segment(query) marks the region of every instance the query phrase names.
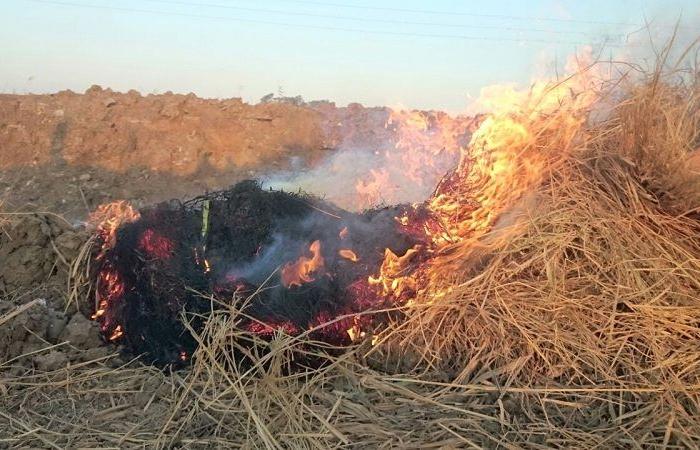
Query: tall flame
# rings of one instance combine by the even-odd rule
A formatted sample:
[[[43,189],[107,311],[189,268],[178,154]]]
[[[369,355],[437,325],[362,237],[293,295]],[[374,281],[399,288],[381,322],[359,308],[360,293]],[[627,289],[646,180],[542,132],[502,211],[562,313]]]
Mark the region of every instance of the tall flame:
[[[528,205],[528,195],[541,181],[545,172],[560,163],[580,134],[590,109],[599,99],[595,85],[599,80],[597,72],[586,65],[588,58],[579,56],[570,66],[573,75],[561,81],[544,81],[534,83],[529,90],[519,91],[512,86],[493,87],[483,90],[480,102],[491,111],[474,132],[468,145],[462,147],[458,167],[443,179],[428,204],[431,217],[423,221],[423,228],[429,246],[421,249],[417,247],[401,258],[388,250],[378,275],[368,280],[385,295],[398,299],[407,292],[431,289],[431,298],[440,298],[439,288],[468,258],[463,257],[479,246],[490,245],[497,239],[505,239],[506,233],[495,233],[499,227],[516,226],[522,219],[522,213],[517,217],[511,213],[518,210],[518,205]],[[408,260],[422,255],[435,255],[429,264],[418,264],[416,269],[407,274]],[[402,216],[400,223],[406,227],[410,221]],[[414,140],[414,146],[420,146],[422,142]]]

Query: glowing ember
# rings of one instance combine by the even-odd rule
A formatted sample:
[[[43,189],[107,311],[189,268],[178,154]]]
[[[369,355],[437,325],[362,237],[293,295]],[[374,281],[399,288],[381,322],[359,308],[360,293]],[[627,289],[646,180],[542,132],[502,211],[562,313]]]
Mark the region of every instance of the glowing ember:
[[[278,332],[283,332],[292,335],[299,333],[299,328],[290,322],[269,322],[265,323],[258,321],[254,321],[249,323],[245,326],[246,330],[255,334],[265,336],[270,336]]]
[[[158,234],[152,229],[147,229],[142,235],[139,244],[139,248],[146,253],[147,256],[160,259],[167,259],[172,256],[172,254],[174,247],[174,243],[169,239]]]
[[[314,281],[316,275],[320,275],[324,268],[324,259],[321,253],[321,242],[317,240],[310,245],[309,249],[312,255],[310,258],[306,256],[300,256],[298,260],[292,263],[285,264],[281,271],[281,280],[283,285],[288,288],[295,286],[301,286],[302,284]]]
[[[197,198],[188,204],[169,202],[156,205],[133,214],[117,228],[111,226],[115,221],[98,228],[95,277],[96,301],[93,317],[99,323],[103,338],[156,363],[181,365],[189,360],[199,344],[182,322],[183,310],[194,318],[191,326],[200,331],[213,310],[231,307],[242,313],[237,328],[267,340],[280,333],[297,336],[308,331],[310,338],[342,347],[360,339],[387,317],[386,309],[405,299],[408,284],[392,279],[412,269],[415,261],[403,254],[416,243],[425,241],[417,230],[424,224],[419,212],[426,208],[394,207],[357,214],[336,210],[318,200],[299,197],[293,194],[263,190],[256,184],[244,183],[212,195],[210,199]],[[382,264],[382,252],[388,246],[395,250],[396,260]],[[379,285],[370,285],[366,277],[381,266]],[[201,204],[210,204],[211,215],[205,220]],[[394,219],[405,216],[410,218],[409,227]],[[279,277],[279,282],[268,283],[271,274]]]

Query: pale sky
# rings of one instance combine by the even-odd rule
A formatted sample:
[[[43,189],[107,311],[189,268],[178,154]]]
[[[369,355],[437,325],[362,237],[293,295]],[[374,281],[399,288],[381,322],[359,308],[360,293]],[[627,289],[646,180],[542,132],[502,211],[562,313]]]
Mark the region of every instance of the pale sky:
[[[647,38],[639,30],[649,20],[655,32],[668,33],[679,17],[684,33],[700,32],[699,0],[543,0],[531,1],[497,0],[488,1],[422,0],[173,0],[0,0],[0,93],[42,93],[68,89],[81,92],[94,83],[121,91],[136,89],[143,93],[192,92],[205,97],[240,97],[253,103],[267,93],[303,96],[305,100],[328,99],[343,105],[349,102],[460,112],[484,85],[511,82],[527,84],[534,72],[561,62],[583,45],[606,45],[604,53]]]

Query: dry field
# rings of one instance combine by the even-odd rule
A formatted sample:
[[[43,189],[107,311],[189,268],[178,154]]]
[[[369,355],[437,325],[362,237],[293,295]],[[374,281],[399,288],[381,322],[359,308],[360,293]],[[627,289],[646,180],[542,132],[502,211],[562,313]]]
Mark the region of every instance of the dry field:
[[[45,213],[0,216],[0,286],[5,292],[0,318],[0,446],[14,447],[313,448],[536,448],[565,447],[640,448],[700,448],[700,179],[692,162],[700,142],[700,84],[696,73],[676,70],[663,52],[658,70],[646,74],[630,67],[630,77],[596,86],[579,82],[585,71],[560,82],[534,87],[524,103],[487,118],[475,133],[448,188],[430,202],[445,221],[448,237],[436,237],[433,257],[407,279],[387,265],[382,273],[391,296],[402,283],[412,282],[418,293],[401,307],[403,318],[380,330],[375,342],[360,342],[340,356],[330,356],[307,336],[283,335],[241,350],[237,310],[217,311],[209,317],[190,368],[164,372],[118,354],[99,340],[95,327],[78,312],[92,301],[85,298],[87,233],[73,229],[58,216]],[[294,360],[303,353],[328,362],[319,368],[300,367]],[[231,357],[239,351],[249,352],[245,364]]]

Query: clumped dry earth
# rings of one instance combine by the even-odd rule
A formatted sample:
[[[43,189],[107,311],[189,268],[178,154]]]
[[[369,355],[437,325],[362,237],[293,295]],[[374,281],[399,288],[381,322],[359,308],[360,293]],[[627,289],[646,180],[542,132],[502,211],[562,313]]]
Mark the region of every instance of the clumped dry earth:
[[[3,315],[8,315],[0,327],[0,352],[6,360],[43,350],[47,345],[63,341],[69,341],[79,348],[88,349],[101,347],[101,343],[96,326],[77,310],[76,304],[68,305],[66,301],[70,263],[77,258],[88,237],[86,231],[76,229],[58,215],[28,213],[16,216],[3,225],[0,237],[0,291],[4,294],[0,307]],[[59,367],[68,361],[68,356],[62,352],[53,351],[48,353],[44,352],[23,361],[50,370]],[[15,315],[16,311],[26,311]]]

